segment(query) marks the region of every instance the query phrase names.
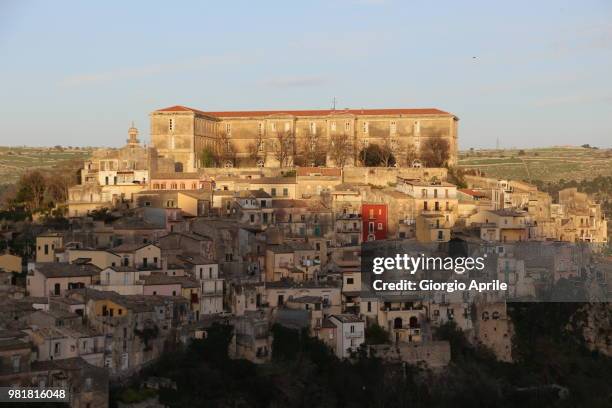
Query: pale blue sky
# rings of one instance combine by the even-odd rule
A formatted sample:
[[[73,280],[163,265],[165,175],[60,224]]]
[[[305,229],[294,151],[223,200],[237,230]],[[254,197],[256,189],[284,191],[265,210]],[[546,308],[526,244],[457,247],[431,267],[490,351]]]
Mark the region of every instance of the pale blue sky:
[[[148,141],[149,111],[177,104],[208,110],[329,108],[335,95],[339,107],[435,107],[455,113],[460,119],[460,147],[493,147],[498,136],[503,147],[523,147],[586,143],[612,147],[612,3],[608,0],[580,1],[342,1],[267,1],[155,2],[12,1],[0,0],[0,145],[122,145],[132,119],[140,129],[143,140]]]

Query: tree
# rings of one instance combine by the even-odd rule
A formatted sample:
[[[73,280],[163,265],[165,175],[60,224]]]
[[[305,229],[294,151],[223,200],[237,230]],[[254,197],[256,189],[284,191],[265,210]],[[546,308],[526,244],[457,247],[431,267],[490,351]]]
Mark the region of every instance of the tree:
[[[236,154],[235,149],[227,133],[223,132],[219,136],[215,144],[214,154],[215,162],[220,166],[224,166],[228,161],[234,164],[236,159]]]
[[[404,152],[404,156],[406,160],[406,162],[408,166],[412,166],[413,162],[419,158],[418,153],[416,147],[413,143],[409,142],[408,143],[405,148]]]
[[[396,160],[395,155],[398,150],[398,143],[396,138],[391,137],[391,135],[386,135],[388,136],[383,137],[382,142],[380,148],[377,152],[379,156],[380,166],[383,167],[391,167],[396,164]]]
[[[46,187],[46,181],[44,176],[39,170],[35,170],[22,175],[18,183],[18,189],[16,199],[19,202],[23,203],[30,212],[41,208],[43,203]]]
[[[437,138],[428,138],[423,144],[421,148],[421,158],[427,167],[444,167],[447,163],[450,157],[450,144],[447,139],[435,137]]]
[[[294,164],[300,166],[320,166],[325,165],[326,157],[326,153],[325,148],[322,144],[320,139],[315,133],[309,133],[307,137],[301,139],[296,152],[294,160]]]
[[[353,155],[353,145],[351,140],[349,136],[345,134],[335,134],[331,136],[329,141],[328,152],[330,159],[334,162],[335,166],[342,168],[347,164],[349,160]]]
[[[365,341],[367,345],[374,344],[389,344],[390,340],[389,332],[384,329],[384,328],[377,324],[372,324],[366,328],[365,333]]]
[[[395,158],[391,152],[388,147],[383,147],[377,144],[370,144],[360,152],[360,158],[363,164],[368,167],[386,167],[393,166],[396,162]]]
[[[215,153],[213,149],[210,147],[206,146],[202,151],[200,155],[200,159],[202,167],[215,167],[217,164],[215,157]]]
[[[272,151],[276,159],[279,163],[280,167],[286,167],[291,165],[294,154],[295,144],[294,134],[290,131],[277,131],[276,136],[274,140],[272,140]]]

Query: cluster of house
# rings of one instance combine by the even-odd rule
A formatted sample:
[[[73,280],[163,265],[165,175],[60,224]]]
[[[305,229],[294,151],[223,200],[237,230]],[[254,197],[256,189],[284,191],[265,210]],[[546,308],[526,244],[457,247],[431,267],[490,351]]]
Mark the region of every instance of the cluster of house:
[[[144,150],[138,150],[135,131],[130,131],[131,142],[121,151],[122,158],[101,155],[82,169],[83,183],[71,189],[69,204],[70,227],[66,230],[46,231],[36,235],[35,254],[27,261],[25,287],[14,286],[9,273],[22,271],[22,260],[10,254],[0,255],[0,267],[5,271],[0,288],[0,384],[70,385],[84,407],[105,399],[109,378],[123,378],[140,370],[166,351],[197,338],[204,338],[213,323],[228,324],[234,328],[229,355],[259,363],[270,361],[273,341],[271,329],[274,324],[307,331],[327,344],[339,358],[348,358],[366,343],[366,330],[376,324],[389,333],[389,344],[371,345],[368,351],[391,361],[442,367],[451,360],[449,342],[435,340],[434,328],[452,320],[474,340],[490,347],[501,360],[511,360],[512,327],[504,302],[474,301],[443,295],[436,299],[379,297],[362,289],[361,246],[367,241],[411,241],[423,243],[445,243],[458,236],[469,236],[471,240],[499,245],[525,241],[587,243],[600,247],[607,243],[607,225],[599,204],[574,189],[561,190],[557,201],[527,183],[468,176],[465,190],[447,182],[444,169],[408,168],[388,169],[379,177],[368,177],[378,170],[363,168],[361,181],[340,168],[250,169],[226,169],[199,173],[159,172],[145,167]],[[510,254],[499,257],[498,272],[508,280],[526,277],[526,266]],[[579,274],[568,255],[567,263],[551,258],[560,277]],[[90,213],[99,208],[109,209],[105,215]]]

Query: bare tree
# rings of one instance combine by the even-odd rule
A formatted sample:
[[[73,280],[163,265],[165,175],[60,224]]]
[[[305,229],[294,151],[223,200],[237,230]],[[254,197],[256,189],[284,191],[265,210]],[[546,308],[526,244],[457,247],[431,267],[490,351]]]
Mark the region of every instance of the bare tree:
[[[280,167],[286,167],[291,165],[294,154],[295,146],[295,141],[293,133],[290,131],[277,131],[275,139],[272,140],[272,151],[276,160],[278,160]]]
[[[349,136],[345,134],[335,134],[330,137],[328,151],[329,156],[336,166],[343,168],[347,164],[349,160],[353,155],[353,145],[351,140]]]
[[[396,162],[395,154],[397,153],[398,149],[398,144],[397,140],[390,135],[386,135],[388,136],[383,137],[382,142],[379,146],[380,148],[375,150],[379,160],[380,166],[384,167],[388,167],[393,166]]]
[[[413,143],[409,142],[405,145],[404,152],[404,157],[408,166],[412,166],[412,164],[415,160],[419,158],[418,153],[416,147]]]
[[[252,162],[257,163],[261,159],[265,158],[266,151],[265,148],[265,142],[262,135],[258,135],[257,139],[253,142],[249,143],[247,146],[248,155]]]
[[[25,205],[28,210],[33,211],[41,208],[42,206],[46,189],[46,180],[43,174],[39,170],[35,170],[21,176],[21,177],[18,183],[18,189],[16,199]]]
[[[296,154],[294,160],[294,164],[302,166],[317,166],[324,165],[326,160],[326,152],[325,148],[321,142],[321,138],[317,135],[313,133],[309,133],[308,136],[301,139],[296,147]]]
[[[439,137],[426,139],[421,148],[421,158],[427,167],[442,167],[446,165],[450,157],[450,144],[447,139]]]
[[[214,152],[215,160],[219,166],[223,167],[227,161],[231,161],[233,166],[236,158],[236,152],[232,142],[227,133],[221,133],[216,141],[215,146]]]

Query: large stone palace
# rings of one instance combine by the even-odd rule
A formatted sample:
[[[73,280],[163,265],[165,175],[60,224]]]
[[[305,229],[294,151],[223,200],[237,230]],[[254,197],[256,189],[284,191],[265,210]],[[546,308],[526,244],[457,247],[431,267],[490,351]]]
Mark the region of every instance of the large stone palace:
[[[294,163],[292,158],[302,146],[319,147],[323,154],[323,165],[331,166],[335,165],[326,152],[330,142],[336,137],[348,140],[351,146],[351,153],[346,165],[359,165],[358,153],[371,144],[392,146],[397,164],[401,166],[411,165],[402,153],[412,145],[413,150],[419,151],[427,140],[433,138],[447,139],[450,150],[449,164],[455,163],[457,158],[457,138],[458,118],[453,114],[436,109],[373,109],[245,111],[207,112],[182,106],[173,106],[151,112],[151,142],[160,157],[174,162],[175,170],[189,172],[208,165],[203,160],[203,152],[221,149],[224,153],[219,165],[225,167],[277,167],[288,164],[281,163],[278,152],[279,143],[289,143],[293,145],[288,163]]]

